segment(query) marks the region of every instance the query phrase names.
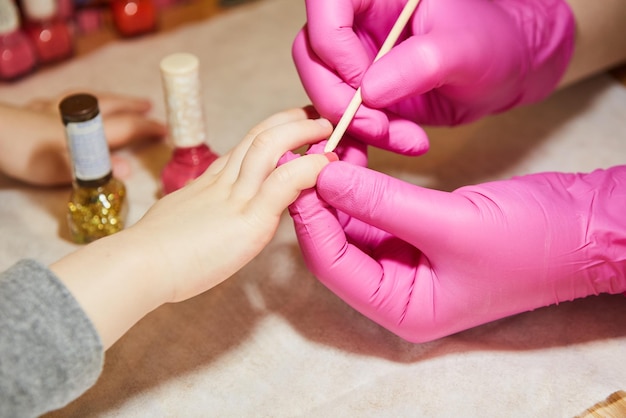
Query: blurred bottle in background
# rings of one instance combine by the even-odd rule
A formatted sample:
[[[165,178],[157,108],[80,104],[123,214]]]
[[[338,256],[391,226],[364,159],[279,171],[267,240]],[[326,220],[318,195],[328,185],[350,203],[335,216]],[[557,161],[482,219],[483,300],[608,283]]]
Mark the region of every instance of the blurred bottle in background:
[[[72,20],[74,16],[75,7],[74,0],[56,0],[58,5],[58,17],[67,22],[71,25]]]
[[[46,64],[64,60],[73,56],[74,48],[73,30],[68,19],[61,17],[58,0],[22,0],[22,10],[24,18],[24,29],[29,36],[35,48],[40,63]],[[67,13],[67,9],[63,12]]]
[[[157,29],[157,16],[158,18],[157,8],[153,0],[111,0],[111,9],[113,22],[119,34],[125,37],[133,37],[152,32]]]
[[[18,9],[12,0],[0,0],[0,80],[5,81],[10,81],[15,80],[33,71],[37,64],[36,52],[33,45],[28,37],[21,28],[21,23]]]
[[[103,0],[68,0],[72,1],[73,7],[73,20],[76,36],[87,35],[101,30],[105,25],[105,18],[110,12],[110,7],[109,3]],[[60,0],[63,1],[69,1],[67,0]]]

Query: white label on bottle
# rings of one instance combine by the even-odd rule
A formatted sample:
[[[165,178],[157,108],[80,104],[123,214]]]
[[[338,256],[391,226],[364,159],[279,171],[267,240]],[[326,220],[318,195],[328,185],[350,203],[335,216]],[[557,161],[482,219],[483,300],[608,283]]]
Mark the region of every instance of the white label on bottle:
[[[7,34],[13,32],[19,28],[19,19],[16,7],[12,1],[14,0],[0,0],[0,34]]]
[[[91,120],[83,122],[73,122],[66,125],[69,148],[72,156],[75,178],[86,181],[99,179],[105,176],[111,172],[111,164],[108,145],[104,133],[101,115],[99,114]]]

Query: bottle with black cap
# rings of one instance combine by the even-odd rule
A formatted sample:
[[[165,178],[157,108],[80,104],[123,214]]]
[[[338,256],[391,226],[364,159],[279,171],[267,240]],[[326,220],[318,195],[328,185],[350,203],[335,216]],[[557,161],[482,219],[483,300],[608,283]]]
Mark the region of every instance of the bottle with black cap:
[[[59,105],[61,116],[66,129],[66,136],[73,167],[73,188],[68,206],[68,222],[72,240],[77,243],[87,243],[122,230],[124,226],[127,209],[125,185],[113,176],[109,150],[96,97],[82,92],[65,97]]]

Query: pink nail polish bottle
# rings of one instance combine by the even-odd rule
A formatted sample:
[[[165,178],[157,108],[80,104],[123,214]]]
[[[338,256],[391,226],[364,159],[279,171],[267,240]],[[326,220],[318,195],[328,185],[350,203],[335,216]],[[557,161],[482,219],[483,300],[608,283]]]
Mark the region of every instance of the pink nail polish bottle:
[[[61,18],[59,14],[58,4],[56,0],[22,0],[23,11],[25,19],[25,30],[28,35],[35,46],[38,56],[39,62],[46,64],[64,60],[70,58],[74,52],[74,43],[72,30],[67,21]]]
[[[0,80],[7,81],[15,80],[33,71],[37,64],[35,49],[30,40],[20,28],[20,19],[18,10],[12,0],[0,0]]]
[[[104,9],[100,7],[83,7],[76,10],[74,19],[77,30],[79,33],[84,35],[93,33],[99,31],[104,25]]]
[[[73,0],[56,0],[58,5],[58,17],[67,22],[69,22],[74,18],[75,12],[75,6]]]
[[[162,171],[162,185],[163,193],[167,194],[181,188],[204,172],[212,162],[219,157],[213,152],[206,142],[206,135],[199,77],[199,60],[195,55],[187,53],[175,53],[164,58],[160,64],[166,106],[169,135],[174,147],[171,159]]]

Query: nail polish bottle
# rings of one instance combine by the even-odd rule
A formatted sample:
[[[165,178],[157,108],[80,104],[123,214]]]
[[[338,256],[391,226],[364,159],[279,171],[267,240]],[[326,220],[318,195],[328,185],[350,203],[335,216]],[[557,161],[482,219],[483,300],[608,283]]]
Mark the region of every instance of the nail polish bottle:
[[[12,81],[33,71],[37,64],[36,52],[29,38],[20,28],[20,18],[18,10],[12,0],[0,0],[0,80],[5,81]]]
[[[75,5],[73,0],[56,0],[58,5],[58,17],[66,22],[70,23],[74,17],[75,13]]]
[[[159,10],[164,10],[176,5],[177,4],[181,2],[181,0],[154,0],[154,3],[158,11]]]
[[[163,192],[167,194],[179,189],[203,173],[218,156],[207,144],[199,76],[199,60],[195,55],[187,53],[175,53],[164,58],[160,64],[167,115],[169,137],[174,147],[171,159],[162,171],[162,180]]]
[[[36,49],[39,62],[46,64],[64,60],[73,56],[74,50],[74,43],[73,34],[70,26],[67,21],[60,17],[59,12],[58,5],[56,0],[22,0],[23,13],[25,18],[24,29],[29,36]]]
[[[66,97],[61,101],[59,108],[66,131],[66,137],[72,161],[73,173],[73,186],[69,201],[67,218],[71,237],[74,242],[84,244],[117,232],[124,228],[127,209],[125,184],[113,177],[109,150],[103,128],[102,119],[96,98],[90,94],[78,93]]]
[[[108,13],[108,10],[101,7],[91,6],[93,7],[85,7],[77,8],[74,14],[74,20],[77,32],[83,35],[94,33],[100,30],[104,26],[105,18],[105,12]]]
[[[157,27],[157,8],[152,0],[111,0],[111,11],[114,24],[119,34],[125,37],[132,37],[155,31]]]

